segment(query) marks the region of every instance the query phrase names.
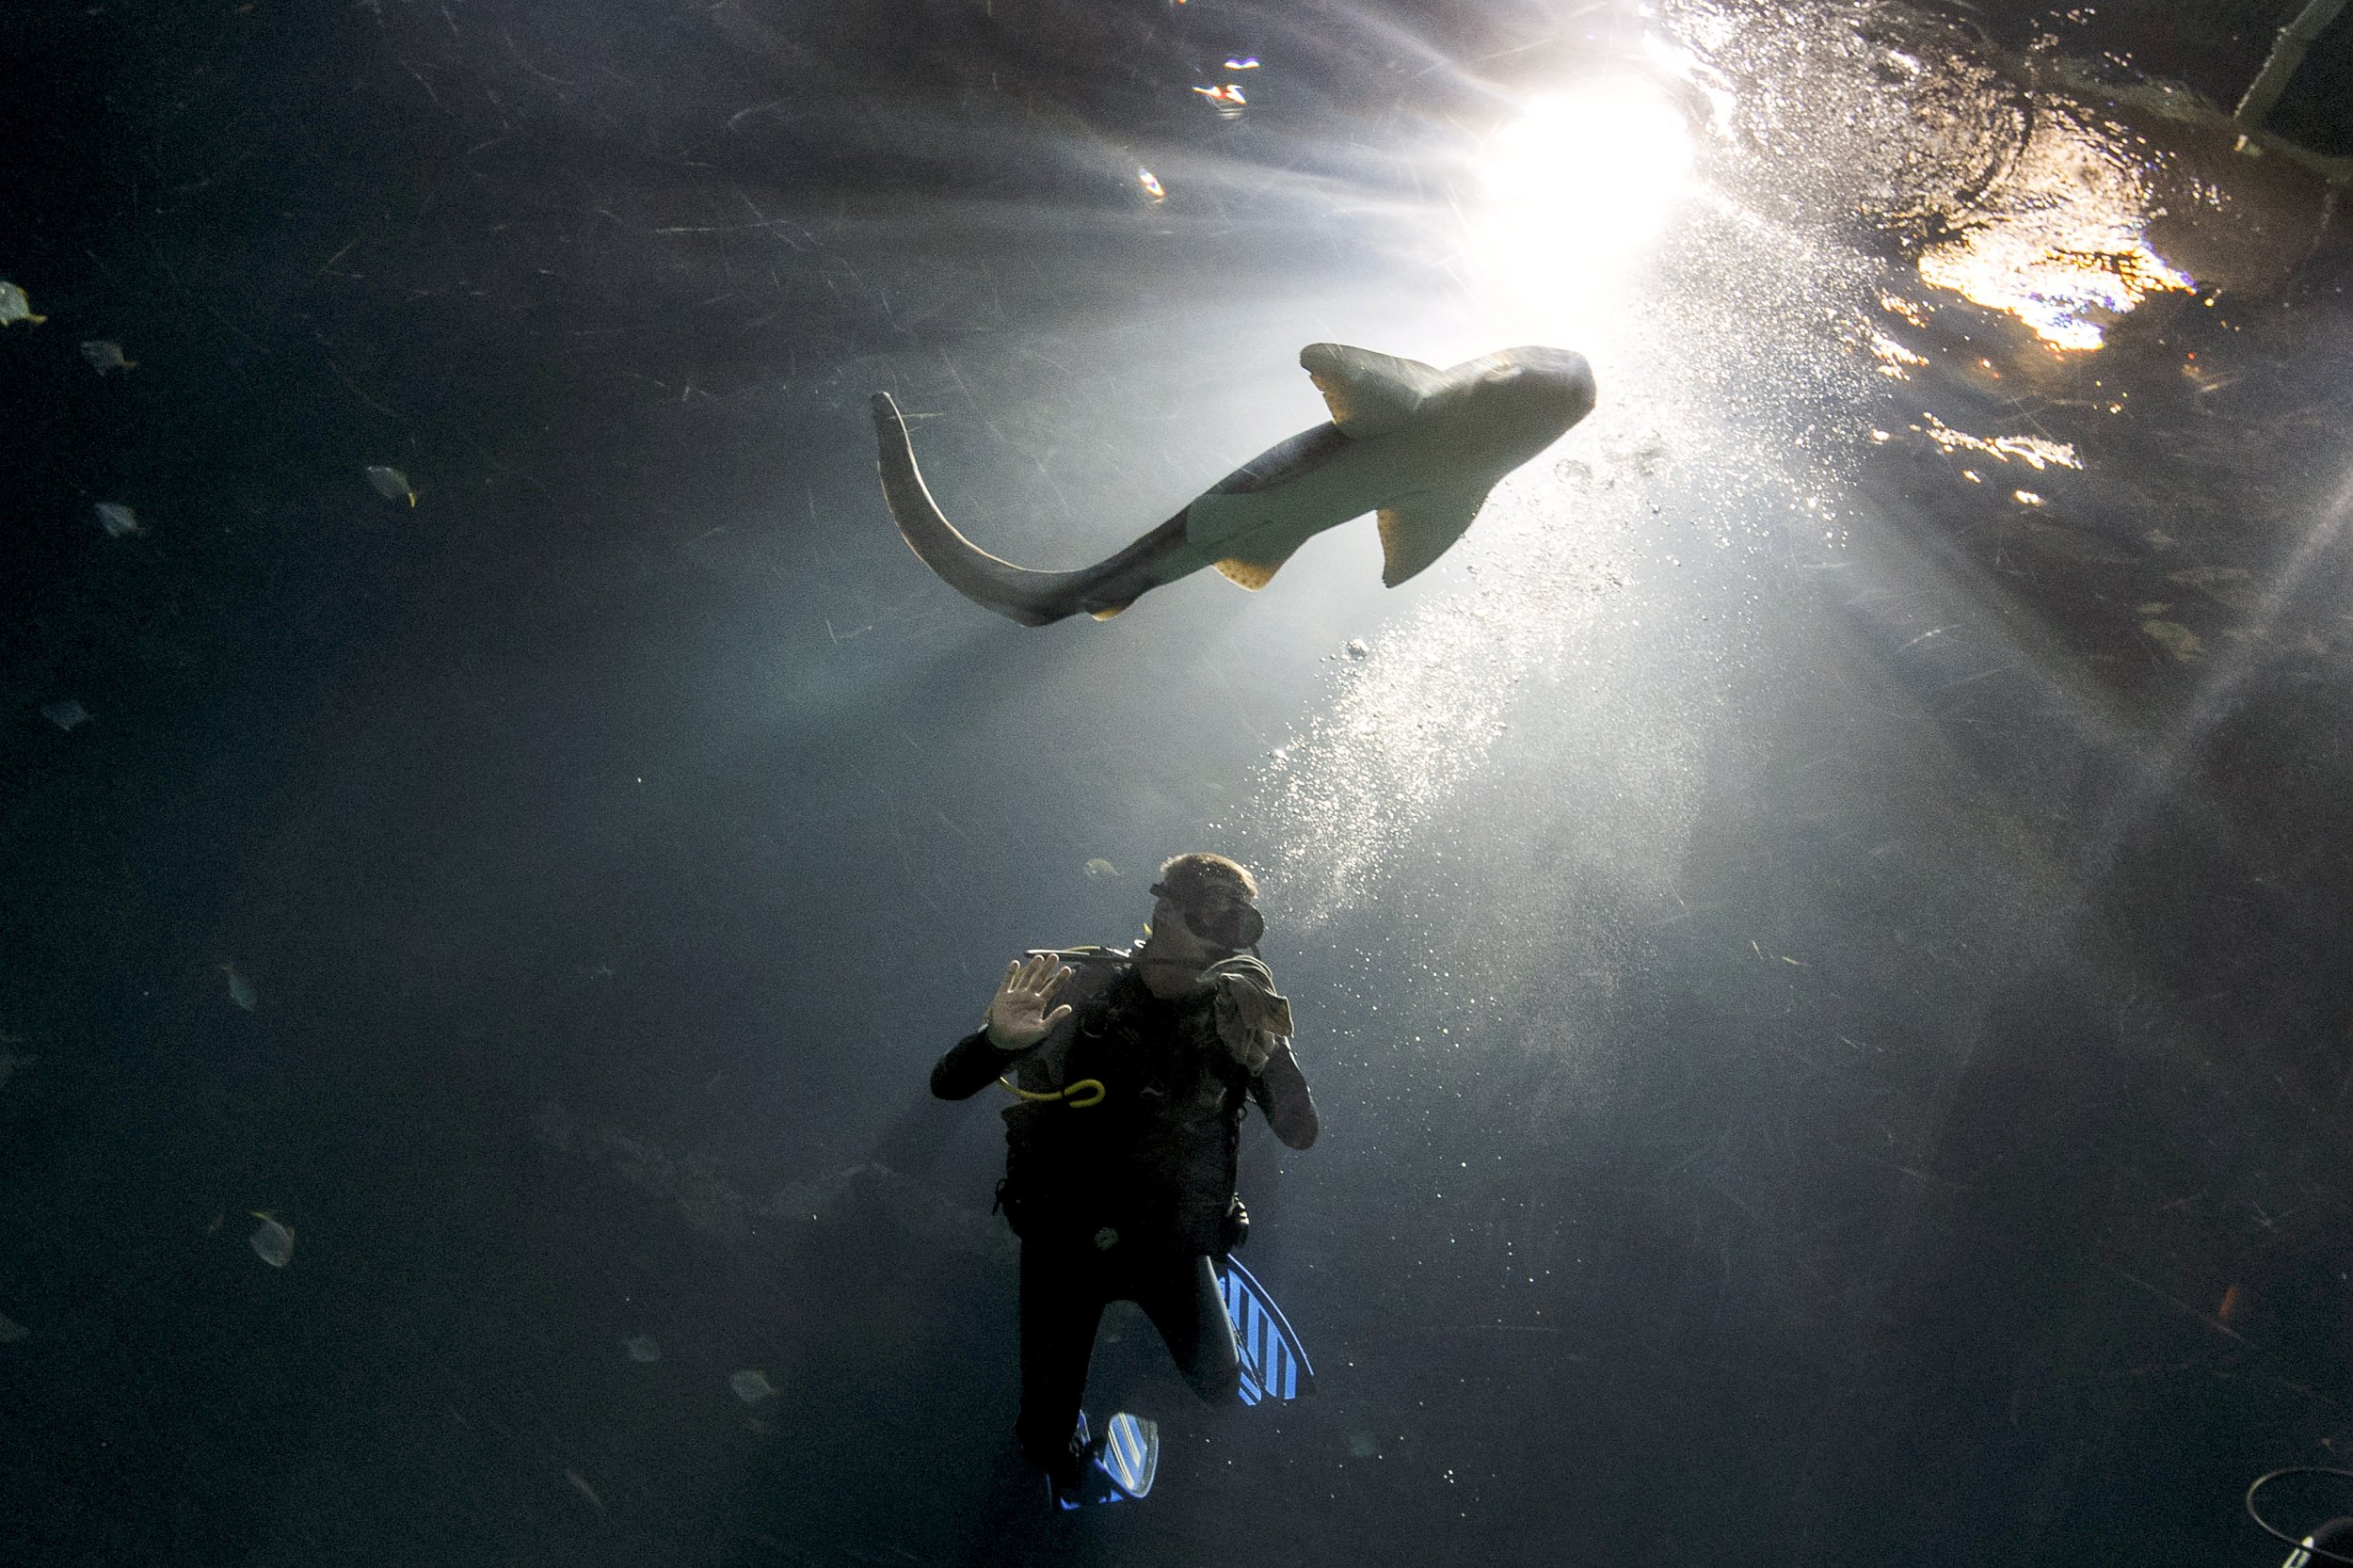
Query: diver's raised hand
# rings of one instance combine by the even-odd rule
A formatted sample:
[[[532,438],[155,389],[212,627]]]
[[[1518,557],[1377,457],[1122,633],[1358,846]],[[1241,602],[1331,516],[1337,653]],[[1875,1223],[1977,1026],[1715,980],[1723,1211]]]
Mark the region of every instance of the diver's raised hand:
[[[1066,1003],[1047,1011],[1054,996],[1073,973],[1049,953],[1010,963],[1006,976],[988,1008],[985,1028],[990,1043],[1002,1051],[1018,1051],[1033,1047],[1072,1011]]]

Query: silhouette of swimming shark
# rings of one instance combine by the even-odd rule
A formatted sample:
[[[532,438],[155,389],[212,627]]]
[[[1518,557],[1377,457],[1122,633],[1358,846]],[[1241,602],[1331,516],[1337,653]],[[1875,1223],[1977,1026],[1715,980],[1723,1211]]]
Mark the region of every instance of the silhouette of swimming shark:
[[[1299,360],[1323,395],[1334,419],[1267,450],[1127,548],[1093,566],[1069,571],[1035,571],[999,559],[974,545],[940,514],[917,468],[904,420],[888,392],[872,396],[883,492],[903,536],[918,556],[968,599],[1026,625],[1043,626],[1081,612],[1107,620],[1145,592],[1210,566],[1247,589],[1260,589],[1307,537],[1370,511],[1378,511],[1386,585],[1397,586],[1428,566],[1465,534],[1494,486],[1592,411],[1595,394],[1590,367],[1578,353],[1545,347],[1509,348],[1446,370],[1345,345],[1320,343],[1303,349]]]

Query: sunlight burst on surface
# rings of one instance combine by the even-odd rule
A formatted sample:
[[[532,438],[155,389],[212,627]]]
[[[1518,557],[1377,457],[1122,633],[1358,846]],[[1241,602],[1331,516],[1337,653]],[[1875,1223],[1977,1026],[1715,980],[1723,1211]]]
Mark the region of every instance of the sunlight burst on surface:
[[[1476,168],[1484,201],[1470,217],[1472,256],[1488,280],[1507,293],[1552,307],[1606,308],[1692,188],[1692,147],[1684,116],[1658,90],[1637,77],[1598,81],[1531,101],[1481,148]]]

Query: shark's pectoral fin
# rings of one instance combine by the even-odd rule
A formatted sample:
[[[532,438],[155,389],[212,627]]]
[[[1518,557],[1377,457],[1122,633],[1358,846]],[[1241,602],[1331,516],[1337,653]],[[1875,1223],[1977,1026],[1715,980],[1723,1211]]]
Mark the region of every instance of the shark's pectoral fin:
[[[1370,439],[1399,430],[1412,418],[1424,397],[1446,384],[1445,374],[1427,364],[1337,344],[1314,344],[1302,350],[1299,360],[1323,396],[1337,426],[1353,439]]]
[[[1229,580],[1244,588],[1256,592],[1266,585],[1289,557],[1288,552],[1273,561],[1257,561],[1237,556],[1223,559],[1213,563],[1216,569]]]
[[[1426,492],[1380,509],[1377,524],[1384,550],[1384,584],[1394,588],[1421,571],[1452,546],[1465,532],[1482,505],[1491,487],[1481,486],[1444,491]]]

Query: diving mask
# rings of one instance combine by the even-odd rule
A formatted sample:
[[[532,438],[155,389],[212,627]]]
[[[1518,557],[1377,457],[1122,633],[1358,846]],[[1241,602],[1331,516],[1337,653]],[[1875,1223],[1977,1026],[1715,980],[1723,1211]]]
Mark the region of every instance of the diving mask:
[[[1260,912],[1240,894],[1212,888],[1196,893],[1197,902],[1190,903],[1163,884],[1156,883],[1148,889],[1152,896],[1175,904],[1189,929],[1199,938],[1218,946],[1238,951],[1254,947],[1263,936],[1265,923]]]

